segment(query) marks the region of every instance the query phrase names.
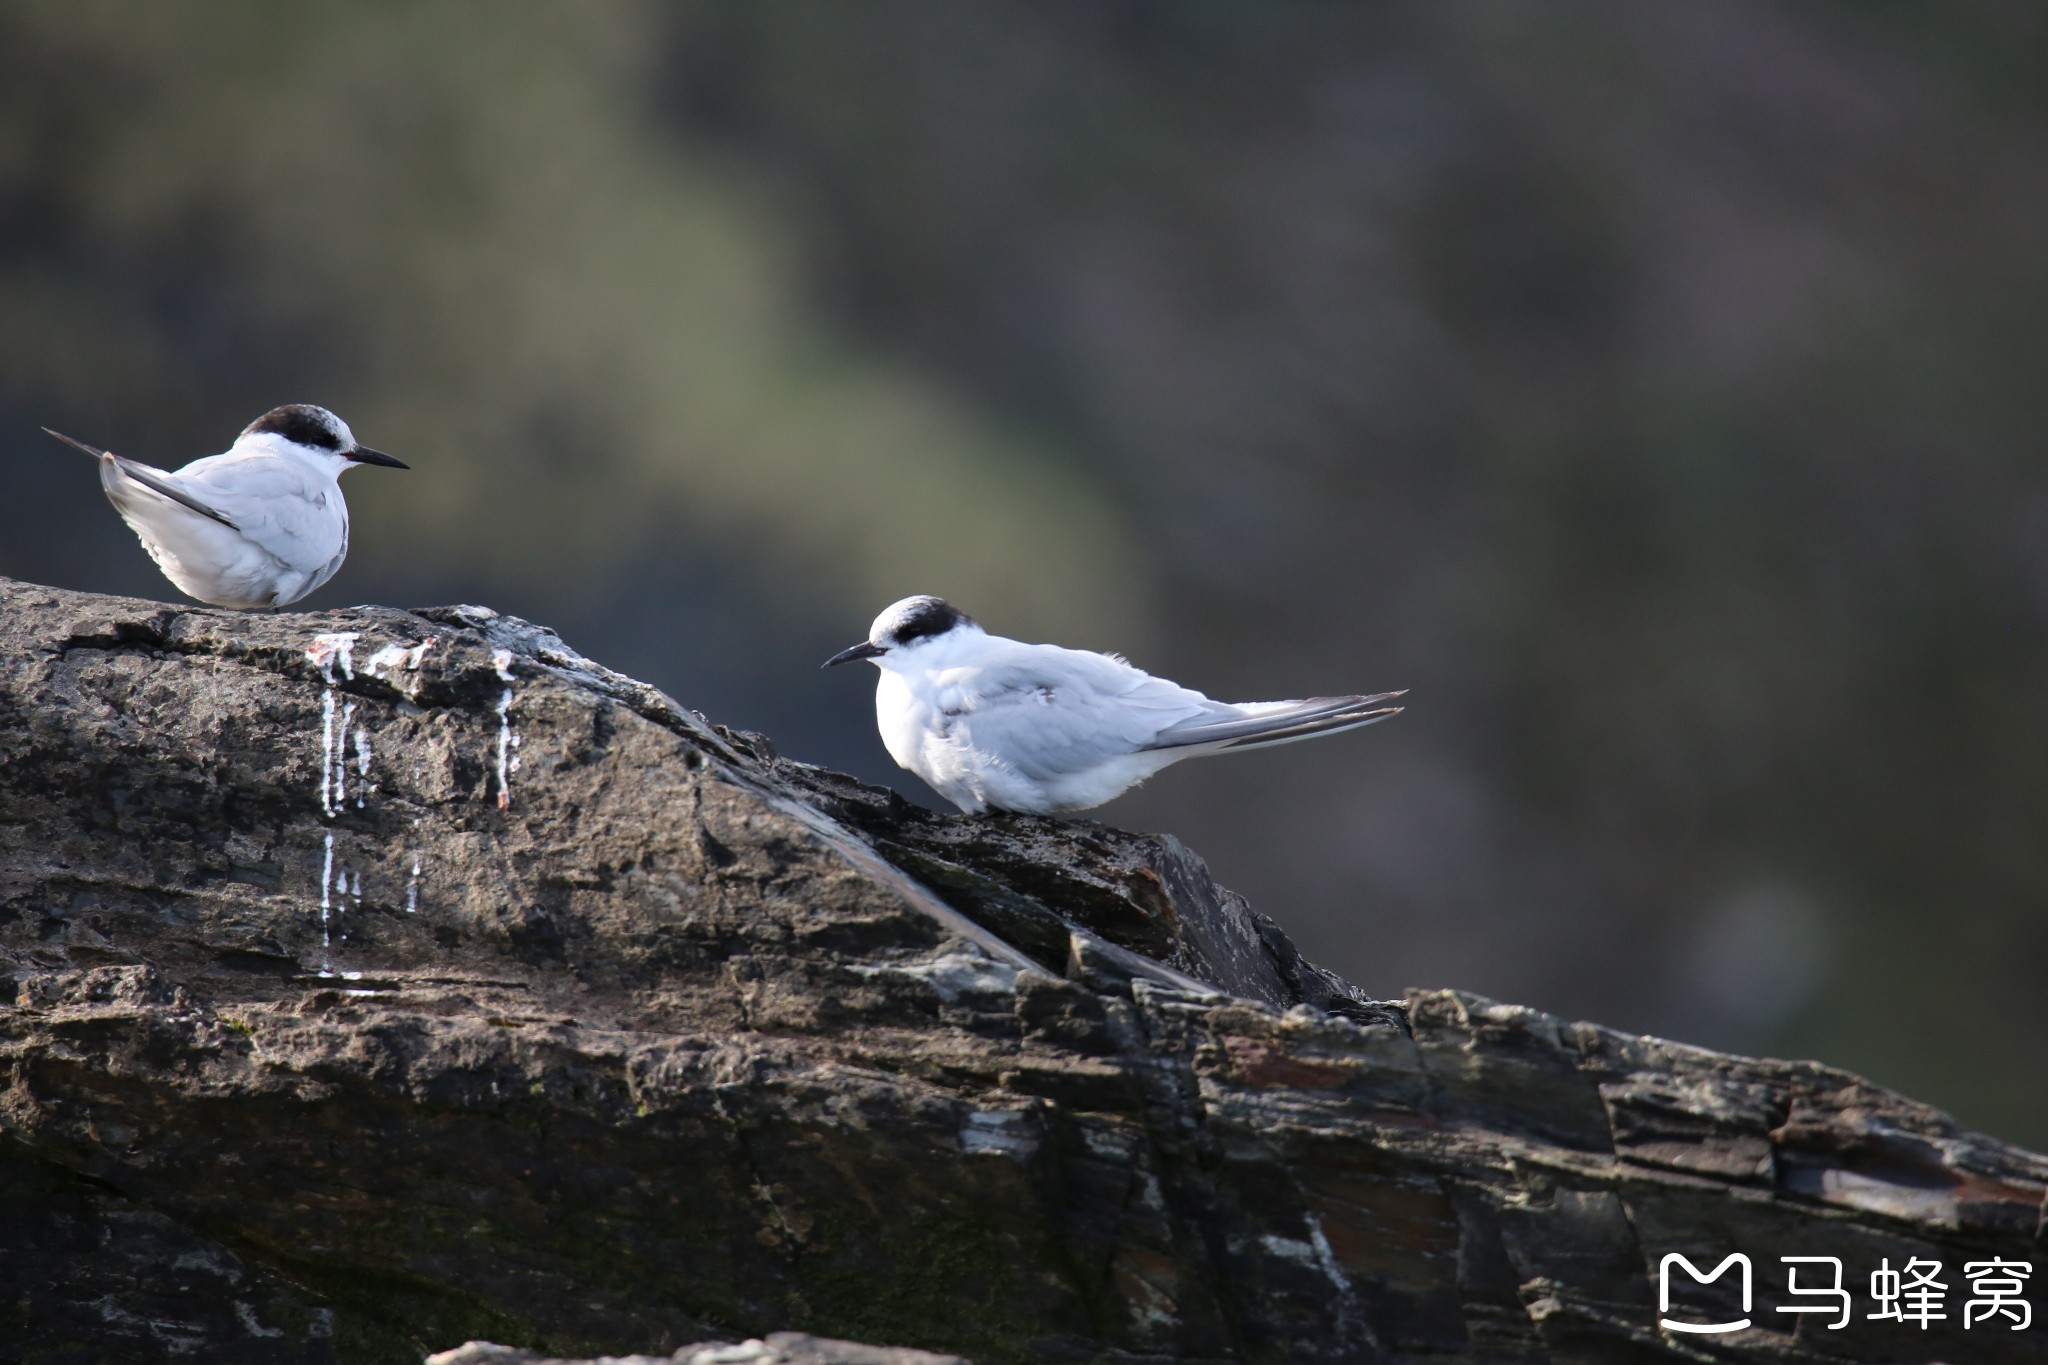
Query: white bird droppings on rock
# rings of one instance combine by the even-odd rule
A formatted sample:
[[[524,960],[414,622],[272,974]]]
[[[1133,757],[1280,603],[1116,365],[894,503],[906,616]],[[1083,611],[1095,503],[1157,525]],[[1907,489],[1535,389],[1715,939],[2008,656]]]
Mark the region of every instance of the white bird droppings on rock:
[[[502,810],[508,809],[510,802],[510,774],[519,768],[518,747],[521,739],[511,723],[509,714],[515,695],[513,684],[516,680],[511,668],[514,655],[508,650],[500,648],[493,650],[493,662],[497,675],[505,684],[496,707],[499,723],[496,770],[497,782],[497,805]]]
[[[358,781],[355,805],[358,809],[364,808],[366,797],[374,785],[369,782],[369,773],[372,762],[372,748],[366,727],[357,726],[353,733]]]
[[[339,668],[343,677],[349,680],[354,679],[353,650],[359,635],[357,631],[316,634],[313,644],[306,649],[307,658],[320,667],[324,681],[331,686],[336,683],[335,669]]]
[[[438,641],[439,636],[429,636],[426,640],[409,647],[393,643],[380,648],[364,663],[363,672],[368,676],[387,681],[395,681],[384,676],[388,672],[417,672],[427,651]]]
[[[321,974],[331,974],[331,962],[329,956],[331,945],[331,893],[334,863],[334,835],[330,829],[325,836],[325,851],[321,879],[320,920],[322,940]]]

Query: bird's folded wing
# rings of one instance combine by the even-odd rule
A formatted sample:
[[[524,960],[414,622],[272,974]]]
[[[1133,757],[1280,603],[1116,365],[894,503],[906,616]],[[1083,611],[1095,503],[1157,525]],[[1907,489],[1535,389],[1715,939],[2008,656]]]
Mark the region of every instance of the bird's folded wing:
[[[179,472],[182,482],[198,496],[225,506],[244,536],[286,565],[300,567],[323,561],[334,553],[342,496],[338,486],[290,462],[270,457],[244,458],[228,455],[200,459]]]
[[[120,456],[108,454],[104,457],[126,478],[199,514],[235,530],[243,529],[234,519],[196,493],[187,489],[174,477],[154,468]]]
[[[1283,703],[1259,703],[1237,706],[1219,704],[1216,711],[1166,728],[1147,747],[1157,749],[1192,747],[1229,748],[1276,744],[1373,722],[1398,713],[1402,708],[1384,704],[1405,693],[1391,693],[1314,699]]]
[[[1082,771],[1104,761],[1146,748],[1162,729],[1197,714],[1210,703],[1199,694],[1100,654],[1032,645],[1012,659],[977,667],[949,670],[940,676],[935,694],[943,722],[951,725],[978,753],[999,758],[1034,780],[1046,780]]]

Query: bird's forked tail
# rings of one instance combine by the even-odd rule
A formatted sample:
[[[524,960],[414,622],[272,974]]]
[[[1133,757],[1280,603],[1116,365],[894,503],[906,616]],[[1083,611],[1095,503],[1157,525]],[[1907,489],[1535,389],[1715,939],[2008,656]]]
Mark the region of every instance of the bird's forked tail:
[[[1371,724],[1399,713],[1403,708],[1383,704],[1406,694],[1404,690],[1378,694],[1317,698],[1294,702],[1254,704],[1250,707],[1233,707],[1228,714],[1201,716],[1162,731],[1147,749],[1199,747],[1214,751],[1244,749],[1275,745]]]
[[[90,456],[101,464],[103,485],[119,507],[118,480],[124,476],[157,494],[238,532],[241,527],[229,516],[169,481],[162,471],[119,456],[43,426],[46,433]]]

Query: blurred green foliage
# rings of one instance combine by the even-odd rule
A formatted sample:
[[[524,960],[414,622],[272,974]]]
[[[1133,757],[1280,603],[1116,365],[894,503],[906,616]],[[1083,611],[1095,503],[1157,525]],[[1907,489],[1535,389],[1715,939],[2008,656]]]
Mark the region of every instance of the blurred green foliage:
[[[2047,9],[2019,4],[1435,4],[1004,2],[146,5],[0,4],[0,402],[15,498],[0,510],[0,571],[77,586],[167,594],[72,459],[38,445],[41,422],[161,463],[208,451],[273,402],[324,401],[415,472],[352,477],[356,556],[319,601],[471,595],[546,615],[578,645],[812,757],[888,776],[859,695],[806,674],[902,592],[942,591],[1003,632],[1113,648],[1221,696],[1412,687],[1410,713],[1363,735],[1178,770],[1105,815],[1178,832],[1320,958],[1376,991],[1447,983],[1702,1043],[1824,1056],[2006,1135],[2048,1144],[2048,1093],[2027,1082],[2048,1042],[2048,460],[2048,258],[2041,227],[2048,189]]]
[[[1092,601],[1103,625],[1139,622],[1140,581],[1116,512],[1086,471],[1050,458],[1020,426],[993,421],[915,368],[867,352],[816,326],[797,294],[794,234],[746,166],[666,130],[648,104],[662,42],[660,8],[611,0],[490,10],[459,3],[16,4],[0,17],[6,99],[0,193],[29,211],[42,250],[8,253],[0,280],[5,366],[16,401],[94,414],[89,426],[137,457],[175,464],[224,440],[217,422],[198,447],[156,443],[205,414],[269,407],[281,374],[221,373],[230,354],[277,345],[291,357],[283,370],[362,430],[428,455],[401,488],[360,489],[377,514],[358,517],[357,553],[492,564],[493,572],[603,583],[630,548],[682,532],[728,550],[754,544],[795,583],[822,582],[852,620],[942,574],[951,591],[1043,626]]]

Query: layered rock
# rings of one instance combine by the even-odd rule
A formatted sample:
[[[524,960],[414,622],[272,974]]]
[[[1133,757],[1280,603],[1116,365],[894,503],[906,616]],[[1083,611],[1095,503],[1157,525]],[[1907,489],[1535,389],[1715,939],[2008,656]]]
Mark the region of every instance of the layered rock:
[[[1957,1130],[1943,1115],[1823,1066],[1736,1059],[1443,991],[1379,1003],[1309,963],[1175,842],[1087,823],[937,816],[709,725],[660,693],[583,659],[546,631],[478,608],[245,616],[0,583],[0,1256],[0,1339],[27,1359],[95,1348],[109,1359],[408,1360],[474,1337],[557,1353],[660,1351],[786,1329],[1004,1361],[1570,1360],[1676,1356],[1766,1360],[2038,1359],[2041,1328],[1961,1327],[1962,1263],[2038,1249],[2048,1160]],[[1675,1252],[1705,1269],[1738,1252],[1756,1266],[1750,1327],[1710,1338],[1659,1327],[1658,1269]],[[1866,1316],[1868,1272],[1917,1256],[1945,1264],[1951,1312],[1926,1333]],[[1840,1257],[1860,1306],[1846,1329],[1779,1312],[1788,1255]],[[1671,1318],[1735,1318],[1734,1275],[1682,1293]]]

